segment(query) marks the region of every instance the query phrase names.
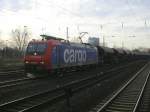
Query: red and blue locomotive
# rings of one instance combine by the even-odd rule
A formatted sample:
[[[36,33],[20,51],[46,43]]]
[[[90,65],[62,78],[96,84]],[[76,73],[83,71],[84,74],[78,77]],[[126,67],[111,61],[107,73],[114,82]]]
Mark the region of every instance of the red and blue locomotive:
[[[66,40],[60,38],[52,37],[54,36],[40,35],[44,38],[43,39],[39,41],[35,40],[33,40],[29,43],[26,51],[25,60],[25,71],[28,73],[41,72],[45,71],[44,72],[50,73],[55,71],[59,71],[69,69],[86,66],[97,65],[98,63],[98,52],[96,47],[86,44],[84,44],[72,43]]]

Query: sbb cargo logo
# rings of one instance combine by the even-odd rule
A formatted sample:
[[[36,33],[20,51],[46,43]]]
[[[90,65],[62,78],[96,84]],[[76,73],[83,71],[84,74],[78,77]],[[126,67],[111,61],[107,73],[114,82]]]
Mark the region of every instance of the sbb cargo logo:
[[[71,63],[82,62],[86,62],[86,50],[79,50],[69,49],[65,49],[64,54],[64,62],[67,63]]]

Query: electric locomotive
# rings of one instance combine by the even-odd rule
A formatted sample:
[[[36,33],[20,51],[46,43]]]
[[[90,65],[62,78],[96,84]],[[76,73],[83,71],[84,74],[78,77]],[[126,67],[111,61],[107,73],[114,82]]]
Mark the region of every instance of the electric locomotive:
[[[91,45],[85,44],[72,43],[66,40],[59,38],[57,38],[52,36],[44,35],[40,35],[44,38],[43,39],[39,41],[35,40],[33,40],[30,42],[29,43],[26,51],[24,63],[25,63],[25,69],[26,73],[39,73],[43,72],[48,73],[52,73],[58,71],[62,71],[68,69],[76,68],[86,66],[93,66],[98,64],[98,53],[97,48]]]

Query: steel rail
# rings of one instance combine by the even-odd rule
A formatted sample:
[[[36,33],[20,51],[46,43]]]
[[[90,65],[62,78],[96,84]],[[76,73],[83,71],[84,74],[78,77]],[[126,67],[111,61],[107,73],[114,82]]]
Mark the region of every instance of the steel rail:
[[[31,99],[36,97],[43,96],[48,93],[48,94],[53,93],[59,91],[64,91],[67,87],[68,89],[70,88],[74,85],[78,85],[77,84],[79,85],[79,83],[82,83],[83,85],[83,81],[85,85],[87,86],[88,86],[88,85],[85,84],[87,84],[87,81],[91,81],[92,80],[91,79],[93,80],[94,78],[93,85],[96,81],[97,83],[100,79],[97,78],[102,76],[98,74],[97,75],[88,77],[84,79],[79,80],[71,82],[71,83],[61,86],[59,85],[60,86],[56,86],[56,88],[52,90],[46,90],[32,95],[24,97],[23,98],[17,99],[13,101],[8,102],[0,105],[0,108],[2,108],[6,106],[7,107],[9,105],[13,105],[23,101],[26,101],[27,99]],[[124,66],[120,67],[117,69],[109,70],[111,71],[107,72],[107,74],[113,72],[118,71],[116,70],[121,69],[125,67],[128,67],[129,65],[128,66]],[[82,87],[82,86],[81,84],[77,89],[81,89]],[[31,109],[36,106],[32,106],[28,109]],[[27,111],[28,110],[27,107],[24,111]],[[91,82],[90,83],[91,84],[88,84],[91,85],[93,83]],[[55,98],[58,98],[56,95]],[[61,97],[63,96],[59,96],[59,98]],[[77,91],[76,89],[74,90]],[[22,112],[23,112],[23,110],[21,111]],[[63,94],[64,96],[64,93]]]
[[[104,105],[100,107],[96,112],[101,112],[106,109],[106,108],[118,95],[127,87],[128,87],[129,84],[133,82],[132,81],[136,79],[136,78],[148,65],[149,64],[145,64],[132,78],[120,89],[107,101],[105,102],[107,103],[102,104]],[[145,82],[141,92],[140,91],[140,95],[137,101],[137,104],[136,104],[134,109],[135,111],[138,104],[142,94],[143,94],[143,91],[146,84],[147,83]],[[147,80],[149,76],[149,72],[147,77],[146,78],[146,82]]]
[[[0,82],[0,89],[6,87],[12,86],[19,82],[26,81],[27,80],[31,80],[33,78],[23,77],[25,78],[15,79],[17,80],[12,80]]]

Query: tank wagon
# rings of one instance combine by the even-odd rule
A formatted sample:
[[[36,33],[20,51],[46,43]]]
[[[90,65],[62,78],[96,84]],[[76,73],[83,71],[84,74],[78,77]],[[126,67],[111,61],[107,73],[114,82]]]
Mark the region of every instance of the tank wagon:
[[[25,60],[25,71],[28,72],[39,72],[43,71],[48,72],[52,72],[64,70],[72,68],[74,68],[86,66],[93,66],[98,64],[98,52],[96,47],[86,44],[84,44],[72,43],[68,41],[63,39],[45,35],[40,35],[45,38],[41,41],[36,41],[34,40],[29,43],[26,51]]]
[[[98,52],[99,56],[98,54],[99,60],[99,65],[107,64],[111,64],[115,63],[116,60],[114,59],[116,59],[115,56],[116,56],[115,53],[114,49],[106,47],[101,46],[97,46]]]

